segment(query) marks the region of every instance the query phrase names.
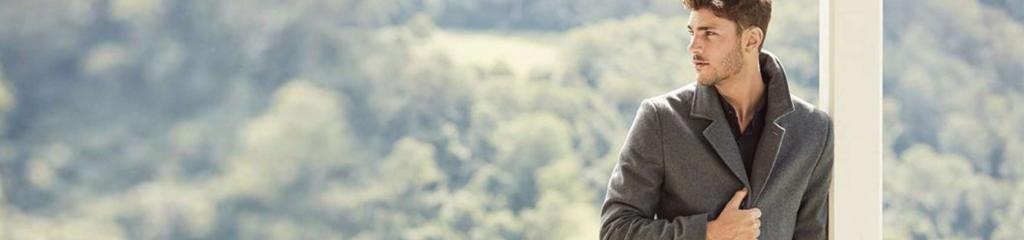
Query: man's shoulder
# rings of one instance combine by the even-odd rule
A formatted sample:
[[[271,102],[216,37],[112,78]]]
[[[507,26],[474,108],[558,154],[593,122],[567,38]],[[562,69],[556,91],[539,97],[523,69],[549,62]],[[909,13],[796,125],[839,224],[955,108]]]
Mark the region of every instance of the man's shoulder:
[[[828,130],[831,126],[831,118],[826,112],[812,104],[796,96],[791,95],[791,99],[793,104],[794,109],[786,118],[794,118],[799,125],[807,127],[815,127],[824,130]]]
[[[679,111],[684,110],[689,111],[689,108],[692,106],[693,96],[696,92],[696,83],[692,83],[676,89],[662,94],[647,98],[643,100],[643,104],[650,104],[655,109],[660,112],[665,111]]]

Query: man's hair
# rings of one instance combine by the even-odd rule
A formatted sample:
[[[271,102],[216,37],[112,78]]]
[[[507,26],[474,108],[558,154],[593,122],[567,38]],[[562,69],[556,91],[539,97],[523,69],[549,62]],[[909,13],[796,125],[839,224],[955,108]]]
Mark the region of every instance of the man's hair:
[[[737,31],[739,33],[752,26],[760,27],[766,38],[768,24],[771,17],[771,10],[772,0],[682,0],[684,6],[691,11],[695,11],[703,9],[709,9],[718,17],[724,18],[736,22],[738,26]],[[762,47],[764,42],[762,38]]]

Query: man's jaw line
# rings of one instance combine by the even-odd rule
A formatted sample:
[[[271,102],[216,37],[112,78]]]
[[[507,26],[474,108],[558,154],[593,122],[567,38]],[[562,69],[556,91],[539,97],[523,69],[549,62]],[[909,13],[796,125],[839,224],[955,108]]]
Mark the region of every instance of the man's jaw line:
[[[754,93],[757,83],[761,83],[759,62],[748,62],[741,71],[733,75],[721,79],[713,85],[718,91],[733,107],[739,111],[748,111],[753,109],[754,104],[756,104],[759,98],[756,97],[757,93]],[[760,94],[764,94],[764,91],[768,86],[762,85]],[[748,79],[749,83],[744,82],[743,78]]]

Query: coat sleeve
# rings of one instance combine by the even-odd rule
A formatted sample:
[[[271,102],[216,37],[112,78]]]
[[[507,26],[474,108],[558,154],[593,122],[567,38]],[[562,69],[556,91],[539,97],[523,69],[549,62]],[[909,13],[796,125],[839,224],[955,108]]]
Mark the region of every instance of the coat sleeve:
[[[640,106],[610,178],[606,197],[602,208],[601,219],[602,225],[600,235],[602,239],[705,239],[707,220],[707,214],[701,214],[677,217],[672,219],[655,219],[655,211],[659,203],[664,176],[664,162],[660,120],[656,109],[650,100],[644,100]]]
[[[833,159],[833,131],[831,123],[829,123],[825,144],[816,164],[812,171],[807,187],[803,196],[801,202],[797,217],[796,228],[794,232],[794,239],[827,239],[828,217],[828,197],[832,173]]]

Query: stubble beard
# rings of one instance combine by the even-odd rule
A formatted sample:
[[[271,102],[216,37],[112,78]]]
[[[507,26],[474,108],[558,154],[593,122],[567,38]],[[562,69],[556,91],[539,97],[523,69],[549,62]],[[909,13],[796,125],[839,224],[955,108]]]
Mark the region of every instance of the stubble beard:
[[[722,63],[722,67],[719,69],[713,69],[715,70],[711,76],[705,76],[698,74],[698,83],[705,86],[714,86],[727,78],[736,75],[743,68],[742,56],[740,50],[739,42],[737,40],[737,47],[728,53]]]

